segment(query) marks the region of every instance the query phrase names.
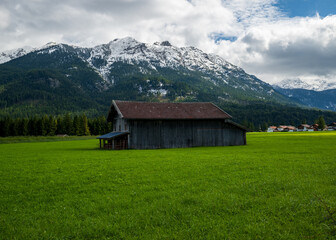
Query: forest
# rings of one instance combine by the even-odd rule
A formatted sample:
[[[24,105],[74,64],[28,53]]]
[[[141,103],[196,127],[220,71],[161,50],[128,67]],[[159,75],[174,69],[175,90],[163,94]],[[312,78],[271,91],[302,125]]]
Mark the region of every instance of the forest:
[[[15,136],[44,136],[67,135],[83,136],[94,135],[98,135],[113,131],[112,130],[112,124],[107,122],[104,116],[88,119],[85,114],[76,115],[72,115],[69,113],[60,116],[46,115],[41,117],[37,116],[26,118],[15,118],[5,117],[0,120],[0,137]]]

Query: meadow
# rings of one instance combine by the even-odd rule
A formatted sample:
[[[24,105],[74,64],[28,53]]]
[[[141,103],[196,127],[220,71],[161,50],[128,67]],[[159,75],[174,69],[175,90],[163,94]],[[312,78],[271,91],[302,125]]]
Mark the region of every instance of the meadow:
[[[336,239],[336,132],[313,132],[311,133],[248,133],[246,146],[220,147],[205,147],[181,149],[136,150],[111,151],[98,149],[98,140],[94,139],[64,141],[30,142],[12,143],[10,138],[2,139],[0,146],[0,239],[287,239]],[[17,138],[16,142],[25,141]]]

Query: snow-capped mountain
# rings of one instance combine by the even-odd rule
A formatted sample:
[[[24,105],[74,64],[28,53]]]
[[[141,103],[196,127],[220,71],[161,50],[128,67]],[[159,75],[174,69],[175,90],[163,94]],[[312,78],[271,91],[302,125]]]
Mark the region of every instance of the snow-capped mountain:
[[[12,54],[11,57],[3,58],[1,62],[5,62],[29,53],[46,54],[50,54],[56,51],[66,51],[76,53],[82,60],[86,62],[99,73],[104,80],[109,83],[114,83],[115,77],[111,72],[115,63],[123,63],[136,66],[141,73],[146,74],[153,72],[158,72],[162,69],[184,70],[188,70],[192,72],[200,72],[204,74],[203,78],[216,84],[227,84],[234,88],[239,88],[243,90],[262,91],[266,88],[269,95],[273,94],[272,87],[253,76],[245,73],[243,69],[233,65],[216,55],[211,54],[207,54],[194,47],[176,47],[165,41],[160,43],[148,44],[139,42],[132,38],[128,38],[116,39],[107,44],[103,44],[92,48],[84,48],[62,44],[50,43],[39,48],[31,49],[16,55]]]
[[[196,48],[192,47],[184,47],[180,48],[173,46],[167,41],[150,44],[141,43],[132,38],[116,39],[107,44],[97,46],[91,49],[88,57],[83,59],[87,61],[100,72],[103,77],[108,81],[106,74],[115,62],[123,62],[134,65],[144,63],[146,63],[148,68],[155,70],[158,68],[167,68],[178,69],[182,67],[192,71],[213,72],[218,76],[228,76],[230,71],[238,72],[243,70],[229,63],[220,57],[215,55],[207,54]],[[251,77],[250,81],[254,81]]]
[[[1,64],[25,55],[34,50],[32,49],[34,48],[27,46],[25,47],[16,49],[5,51],[1,53],[0,54],[0,64]]]
[[[205,53],[195,47],[179,47],[173,46],[167,41],[148,44],[139,42],[132,38],[123,38],[114,40],[108,43],[89,48],[78,47],[60,43],[49,43],[43,46],[12,57],[0,65],[0,73],[2,77],[0,84],[3,88],[0,92],[0,107],[21,107],[32,102],[40,102],[43,107],[50,104],[62,110],[66,105],[71,111],[85,109],[92,105],[92,111],[96,111],[97,106],[103,107],[109,104],[111,99],[157,101],[210,101],[220,104],[245,104],[252,101],[293,103],[290,99],[276,92],[270,85],[247,73],[242,69],[229,63],[219,56]],[[37,111],[35,107],[32,111]]]
[[[307,106],[312,107],[329,110],[336,111],[336,83],[331,83],[324,80],[316,80],[304,81],[300,79],[295,79],[291,80],[284,80],[274,85],[274,88],[279,92],[295,101]]]
[[[8,62],[12,60],[23,56],[28,54],[32,52],[38,51],[42,51],[49,48],[54,47],[62,46],[62,44],[59,44],[55,42],[50,42],[38,48],[34,48],[30,46],[26,46],[21,48],[15,49],[10,50],[6,51],[0,53],[0,64]]]
[[[328,82],[324,80],[318,79],[306,80],[306,81],[299,79],[285,79],[273,85],[273,86],[277,88],[288,89],[302,89],[318,91],[323,91],[331,89],[336,89],[336,82]]]

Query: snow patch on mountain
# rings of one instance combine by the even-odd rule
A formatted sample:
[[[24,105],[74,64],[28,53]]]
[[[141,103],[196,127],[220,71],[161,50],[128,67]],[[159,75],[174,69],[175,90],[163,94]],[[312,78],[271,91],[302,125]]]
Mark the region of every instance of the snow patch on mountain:
[[[26,46],[21,48],[5,51],[1,53],[0,54],[0,64],[4,63],[19,57],[23,56],[27,54],[33,50],[33,48],[29,46]]]
[[[36,52],[39,54],[51,54],[56,51],[60,49],[64,49],[64,44],[62,44],[54,42],[50,42],[40,47],[36,48],[35,48],[28,46],[21,48],[10,50],[0,53],[0,64],[2,64],[12,60],[23,56],[28,54],[32,52]]]
[[[299,78],[297,79],[286,79],[279,82],[273,85],[275,87],[279,87],[285,89],[302,89],[318,91],[322,91],[332,89],[336,89],[336,82],[328,82],[324,80],[319,79],[315,79],[303,80]]]
[[[208,78],[216,85],[219,78],[225,84],[232,84],[232,87],[239,88],[244,88],[241,84],[235,83],[234,78],[239,79],[243,79],[250,84],[269,86],[253,76],[247,74],[240,68],[228,62],[219,56],[212,54],[207,54],[200,50],[194,47],[177,47],[172,45],[167,41],[161,42],[156,42],[153,44],[148,44],[139,42],[133,38],[127,37],[128,38],[116,39],[106,44],[99,45],[89,50],[89,56],[83,55],[82,59],[87,62],[100,73],[103,79],[108,82],[113,82],[110,78],[110,72],[114,63],[121,62],[132,65],[138,66],[140,72],[145,72],[149,70],[158,71],[159,68],[168,68],[176,70],[183,68],[192,71],[197,71],[214,76],[218,79]],[[268,93],[272,95],[273,91]],[[232,81],[229,83],[229,78]]]

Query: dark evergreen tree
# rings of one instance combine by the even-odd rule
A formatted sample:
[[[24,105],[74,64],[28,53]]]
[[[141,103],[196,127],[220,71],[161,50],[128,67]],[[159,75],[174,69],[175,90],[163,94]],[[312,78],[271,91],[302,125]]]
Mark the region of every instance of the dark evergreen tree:
[[[22,126],[22,134],[23,136],[27,136],[30,135],[29,128],[29,119],[25,118],[23,119],[22,120],[22,124],[21,122]]]
[[[41,132],[42,136],[47,136],[50,131],[50,126],[49,117],[46,115],[44,115],[41,120]]]
[[[11,120],[9,117],[5,117],[2,122],[2,132],[1,130],[2,135],[1,136],[5,137],[10,136]]]
[[[54,136],[56,132],[57,128],[57,122],[55,118],[51,115],[49,117],[49,126],[48,135],[50,136]]]
[[[73,120],[73,124],[72,135],[75,135],[80,136],[81,132],[80,127],[81,124],[80,119],[77,115],[75,115]]]
[[[248,127],[249,130],[251,131],[255,131],[255,126],[253,122],[249,122]]]
[[[265,122],[263,122],[261,129],[262,131],[266,131],[268,128],[268,124]]]
[[[98,122],[100,130],[99,134],[104,134],[108,132],[107,122],[105,117],[104,116],[100,116],[98,120]]]
[[[82,114],[80,118],[80,135],[84,135],[86,136],[90,135],[90,131],[88,126],[88,122],[87,118],[85,114]]]
[[[323,116],[320,116],[316,121],[317,125],[318,123],[318,128],[321,130],[325,129],[326,125],[325,121]]]
[[[64,133],[69,134],[67,135],[72,135],[73,133],[73,120],[70,114],[71,113],[67,113],[64,117],[64,124],[63,122],[64,128]]]
[[[15,119],[11,121],[9,122],[11,122],[10,129],[11,131],[10,136],[18,136],[20,132],[20,119]]]
[[[65,130],[64,123],[62,116],[58,116],[56,120],[57,122],[57,127],[56,134],[65,134]]]

